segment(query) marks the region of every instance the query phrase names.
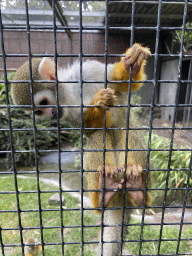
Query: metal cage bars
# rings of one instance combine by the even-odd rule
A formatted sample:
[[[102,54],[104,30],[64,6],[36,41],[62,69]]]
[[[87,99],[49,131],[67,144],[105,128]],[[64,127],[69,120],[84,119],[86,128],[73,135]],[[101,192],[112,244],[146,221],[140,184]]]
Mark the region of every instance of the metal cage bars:
[[[6,54],[4,47],[4,31],[12,29],[17,31],[18,27],[14,26],[3,26],[1,14],[0,15],[1,37],[1,44],[2,52],[0,55],[3,61],[5,80],[0,82],[5,82],[8,117],[8,130],[10,135],[11,151],[1,151],[1,153],[8,153],[12,155],[13,171],[8,173],[14,175],[15,185],[15,191],[4,192],[0,192],[0,194],[16,194],[17,206],[17,210],[11,210],[7,212],[18,212],[19,227],[10,230],[19,230],[21,240],[21,244],[15,245],[3,245],[2,231],[8,229],[4,228],[0,228],[0,240],[2,255],[6,255],[4,251],[4,247],[12,247],[21,246],[22,250],[22,255],[24,255],[24,244],[22,231],[26,229],[39,229],[41,234],[42,254],[45,255],[44,250],[44,246],[49,245],[62,245],[62,255],[65,255],[64,244],[71,244],[64,241],[63,229],[67,226],[63,226],[63,211],[69,211],[75,209],[67,209],[63,210],[62,205],[62,192],[81,192],[81,207],[74,210],[81,210],[81,225],[72,226],[71,228],[81,227],[81,254],[84,255],[84,246],[87,242],[84,241],[84,228],[83,215],[84,211],[91,209],[83,207],[83,193],[87,191],[83,187],[83,173],[90,170],[83,170],[83,152],[89,151],[83,148],[83,114],[83,107],[94,107],[92,106],[83,106],[83,91],[82,93],[83,83],[87,83],[82,78],[82,63],[83,57],[105,57],[105,64],[107,64],[107,58],[110,56],[121,56],[114,54],[108,54],[108,30],[127,30],[131,32],[130,46],[134,40],[134,31],[145,29],[144,27],[136,27],[134,24],[134,8],[135,0],[132,1],[132,19],[130,27],[108,27],[108,1],[106,0],[106,6],[105,25],[97,28],[104,30],[105,34],[105,54],[82,54],[82,34],[84,29],[89,30],[95,29],[96,27],[82,26],[82,0],[79,0],[79,18],[80,16],[79,26],[69,26],[66,28],[76,29],[79,31],[80,50],[80,55],[72,54],[57,54],[57,47],[56,32],[65,29],[65,26],[56,26],[56,19],[53,15],[53,26],[47,26],[41,27],[29,25],[28,4],[25,0],[26,18],[26,25],[19,28],[19,30],[23,30],[27,32],[28,37],[28,54]],[[80,61],[80,81],[78,81],[81,89],[81,105],[69,106],[72,107],[81,107],[81,123],[80,128],[70,128],[81,131],[81,148],[76,151],[81,153],[81,190],[74,189],[68,191],[62,189],[61,182],[61,174],[68,171],[63,171],[61,167],[61,153],[66,151],[61,149],[60,140],[60,131],[69,130],[69,128],[60,128],[59,117],[57,120],[57,128],[50,128],[45,130],[57,130],[58,142],[58,150],[37,150],[36,143],[36,131],[34,111],[33,88],[32,78],[31,57],[41,57],[48,56],[54,57],[55,62],[56,76],[55,84],[57,101],[56,99],[57,118],[59,116],[58,111],[59,104],[58,99],[57,61],[57,57],[79,57]],[[192,106],[191,104],[178,104],[178,90],[181,83],[192,81],[188,80],[181,80],[180,75],[183,56],[191,57],[191,55],[186,55],[182,53],[184,38],[184,34],[185,30],[191,30],[191,28],[186,29],[185,26],[188,1],[186,0],[184,10],[182,27],[161,27],[161,5],[163,1],[159,1],[157,23],[157,27],[147,27],[147,29],[156,31],[156,35],[155,52],[152,56],[154,57],[154,76],[152,80],[144,81],[153,83],[153,88],[151,104],[130,105],[130,100],[131,92],[129,88],[128,97],[128,104],[120,107],[128,107],[126,142],[128,141],[129,130],[147,130],[149,133],[148,147],[144,150],[148,151],[147,167],[145,171],[148,173],[149,167],[150,152],[158,150],[151,148],[151,135],[153,130],[165,130],[172,129],[170,148],[162,151],[169,151],[169,164],[168,169],[163,169],[168,172],[165,189],[161,188],[151,189],[147,187],[147,180],[146,178],[145,190],[161,190],[165,191],[164,202],[163,206],[152,206],[151,208],[163,209],[161,224],[151,223],[144,223],[145,207],[141,207],[142,211],[141,233],[140,238],[134,242],[140,242],[139,256],[141,255],[142,245],[142,241],[149,241],[143,239],[143,229],[145,225],[161,225],[160,238],[156,240],[159,244],[157,256],[160,254],[161,241],[174,241],[174,239],[162,239],[162,231],[164,225],[174,225],[170,223],[164,223],[164,216],[165,208],[182,208],[178,206],[166,206],[166,198],[168,190],[182,190],[179,188],[168,188],[169,172],[174,170],[170,168],[171,158],[172,151],[179,151],[179,149],[173,149],[174,130],[190,129],[192,128],[179,128],[175,127],[176,119],[176,111],[179,106],[183,107]],[[8,88],[8,84],[6,68],[6,57],[28,57],[30,64],[30,80],[33,126],[32,130],[34,135],[34,150],[27,151],[35,154],[35,160],[36,171],[30,172],[20,172],[16,170],[14,154],[23,152],[14,149],[12,132],[26,130],[24,129],[13,129],[11,123],[10,108],[18,108],[18,106],[13,106],[9,104]],[[157,83],[162,82],[170,83],[174,81],[166,80],[159,80],[157,76],[157,63],[159,57],[170,56],[169,54],[158,54],[160,31],[165,30],[174,30],[182,28],[182,39],[179,54],[170,54],[179,58],[179,72],[178,79],[173,82],[177,82],[177,94],[175,104],[171,105],[164,104],[155,104],[155,90]],[[38,152],[58,152],[58,170],[54,172],[59,174],[59,189],[55,191],[41,191],[39,184],[39,174],[49,172],[47,171],[39,171],[37,157]],[[40,227],[23,228],[21,222],[21,212],[29,212],[32,210],[20,210],[19,195],[25,193],[38,193],[38,210],[33,210],[39,212]],[[54,34],[54,54],[31,54],[30,31],[37,31],[40,29],[51,29]],[[129,128],[129,112],[131,107],[138,107],[138,106],[150,108],[150,125],[146,128]],[[154,106],[167,107],[174,107],[174,117],[172,127],[153,127]],[[37,180],[37,191],[27,191],[23,192],[18,190],[17,177],[20,173],[24,174],[35,173]],[[46,210],[41,208],[41,193],[48,193],[51,192],[59,192],[60,196],[60,209],[52,209]],[[42,221],[42,211],[60,211],[61,225],[56,227],[44,227]],[[56,228],[61,229],[61,243],[44,243],[43,234],[43,229],[51,229]],[[170,255],[179,255],[179,244],[182,239],[181,237],[184,215],[186,207],[187,194],[189,190],[189,182],[192,160],[191,156],[190,167],[185,169],[188,173],[188,180],[187,187],[183,188],[185,195],[182,211],[182,218],[180,222],[174,224],[180,225],[179,238],[176,253]],[[121,254],[123,243],[128,241],[124,241],[123,237],[124,217],[124,209],[122,213]],[[102,220],[101,227],[101,256],[103,249],[103,242],[102,237],[104,225]],[[105,136],[104,134],[103,149],[103,158],[105,164],[105,152],[110,150],[105,150]],[[107,65],[106,65],[105,74],[105,86],[107,86]],[[127,154],[129,150],[126,143],[126,151],[125,163],[127,158]],[[52,0],[53,12],[54,13],[55,0]],[[103,215],[104,207],[102,207],[102,217]],[[98,243],[93,241],[89,241],[89,243]],[[156,171],[156,169],[150,169],[150,171]],[[79,172],[79,170],[75,170],[72,172]],[[134,226],[134,224],[130,224],[127,226]],[[106,127],[103,130],[105,135]],[[60,107],[70,107],[65,105]],[[2,172],[2,174],[7,174],[7,172]],[[88,150],[91,151],[100,151],[98,150]],[[131,84],[131,78],[128,83]],[[1,109],[6,106],[0,106]],[[192,255],[191,252],[186,255]],[[112,130],[116,128],[108,128]],[[175,169],[178,171],[181,169]]]

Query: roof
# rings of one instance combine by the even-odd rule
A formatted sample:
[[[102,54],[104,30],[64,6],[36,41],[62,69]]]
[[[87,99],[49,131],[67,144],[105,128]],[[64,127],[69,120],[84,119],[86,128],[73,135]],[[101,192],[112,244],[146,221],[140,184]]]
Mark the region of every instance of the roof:
[[[159,4],[160,1],[155,0],[151,1],[141,0],[137,1],[125,0],[127,1],[116,0],[118,1],[108,0],[108,27],[125,27],[126,30],[131,25],[132,9],[132,2],[135,2],[135,15],[134,24],[138,27],[156,27],[157,23]],[[162,1],[161,16],[160,23],[161,27],[177,27],[183,25],[184,0],[169,0],[165,1]],[[105,2],[101,1],[104,5],[99,5],[97,4],[93,11],[88,10],[82,12],[82,18],[83,26],[86,26],[98,29],[104,25],[106,12],[105,7]],[[62,1],[56,1],[57,8],[55,8],[57,19],[57,25],[61,24],[63,26],[69,26],[68,32],[71,26],[74,28],[79,26],[79,11],[77,7],[72,10],[63,8],[61,5]],[[6,9],[2,7],[1,11],[4,25],[16,25],[21,26],[26,24],[26,11],[23,6],[22,8]],[[34,10],[29,7],[29,25],[53,25],[53,12],[50,6],[43,9]],[[192,0],[188,0],[187,15],[187,22],[192,22]],[[97,1],[91,1],[91,3],[97,3],[101,0]],[[47,0],[51,6],[52,0]]]
[[[131,25],[132,7],[132,1],[110,1],[108,9],[108,25],[113,27],[115,26],[126,27]],[[135,25],[143,27],[147,26],[157,26],[157,22],[158,10],[159,1],[135,1]],[[163,1],[161,9],[161,23],[160,21],[161,26],[170,27],[181,26],[183,22],[184,4],[185,1]],[[192,22],[192,1],[189,1],[187,11],[187,22]]]

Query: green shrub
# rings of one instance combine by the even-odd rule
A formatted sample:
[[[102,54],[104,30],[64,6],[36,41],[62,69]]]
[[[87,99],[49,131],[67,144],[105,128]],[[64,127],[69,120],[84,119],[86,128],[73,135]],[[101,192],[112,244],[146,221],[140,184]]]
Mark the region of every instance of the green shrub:
[[[134,116],[136,118],[140,117],[146,114],[143,108],[141,107],[133,107],[132,109],[131,107],[131,112]],[[137,105],[141,104],[141,96],[137,95],[139,94],[133,93],[131,96],[131,104],[136,105]]]
[[[5,105],[6,103],[6,96],[5,83],[0,83],[0,105]],[[15,72],[10,72],[12,73],[7,73],[7,79],[9,80],[13,80],[13,78],[15,74]],[[8,83],[8,95],[10,99],[10,83]],[[0,78],[0,80],[4,80],[4,75],[1,75]]]
[[[35,151],[34,141],[33,122],[31,116],[23,110],[17,109],[11,109],[10,113],[11,115],[11,125],[12,129],[27,129],[23,131],[12,131],[12,139],[14,151],[23,151],[20,153],[15,153],[15,163],[26,166],[35,165],[35,152],[24,152],[27,151]],[[36,139],[36,146],[37,150],[46,150],[51,148],[57,146],[58,142],[57,129],[57,120],[36,119],[35,123]],[[7,151],[11,150],[10,135],[9,131],[3,130],[5,131],[0,131],[0,141],[2,142],[0,145],[0,151]],[[60,139],[61,143],[67,140],[76,141],[80,138],[78,131],[69,132],[61,131],[60,134]],[[8,116],[7,111],[4,111],[4,114],[0,113],[0,121],[2,129],[9,129],[8,120]],[[72,127],[68,122],[64,120],[60,120],[60,127],[64,128],[70,128]],[[12,163],[11,158],[11,154],[7,152],[6,157],[7,168],[10,168]],[[38,153],[37,156],[38,160],[42,154]],[[50,128],[55,128],[54,131],[48,129]]]
[[[164,150],[169,150],[170,146],[170,139],[154,134],[152,134],[151,141],[151,149],[156,149],[160,151],[150,151],[150,158],[152,165],[154,169],[159,169],[159,171],[152,172],[152,179],[155,187],[160,188],[165,188],[168,172],[161,169],[168,169],[169,157],[170,151],[161,151]],[[181,147],[176,151],[172,151],[171,156],[170,168],[169,177],[168,188],[186,188],[187,184],[188,176],[188,171],[183,169],[189,168],[191,156],[191,151],[181,150],[188,148]],[[184,190],[168,190],[168,197],[172,197],[179,196],[183,197],[185,192]],[[192,179],[190,176],[189,182],[189,186],[192,187]],[[192,192],[190,189],[188,192],[188,198],[190,198]],[[157,197],[160,191],[156,191],[156,195]],[[175,143],[172,149],[176,149]],[[146,136],[146,141],[148,141],[148,136]],[[180,170],[174,170],[178,168]]]

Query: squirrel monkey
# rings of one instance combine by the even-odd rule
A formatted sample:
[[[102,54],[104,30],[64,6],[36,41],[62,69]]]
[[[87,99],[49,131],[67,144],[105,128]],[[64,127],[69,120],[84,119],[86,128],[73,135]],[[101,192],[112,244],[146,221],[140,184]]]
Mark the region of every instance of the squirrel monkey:
[[[138,130],[129,130],[128,137],[128,153],[127,162],[125,165],[126,135],[126,130],[106,130],[105,147],[108,150],[105,155],[105,166],[103,166],[103,152],[86,152],[84,169],[89,170],[97,170],[97,172],[88,172],[88,189],[94,192],[89,192],[89,196],[92,202],[93,207],[97,208],[96,213],[101,210],[103,204],[105,208],[104,215],[104,224],[110,226],[104,227],[104,256],[120,255],[121,226],[122,220],[122,209],[109,210],[105,207],[123,207],[123,195],[122,188],[133,189],[133,191],[126,190],[125,195],[125,206],[128,207],[135,205],[141,206],[143,203],[144,194],[143,190],[145,182],[145,172],[142,170],[146,168],[147,155],[146,151],[141,150],[146,148],[143,137]],[[116,81],[129,80],[129,67],[132,66],[132,78],[131,91],[134,91],[140,88],[143,84],[134,81],[142,81],[146,79],[144,68],[147,59],[151,54],[150,50],[138,44],[135,44],[125,52],[126,56],[121,58],[120,62],[107,65],[107,78],[109,82],[107,89],[103,89],[104,85],[96,81],[104,81],[105,75],[105,65],[97,61],[87,61],[82,64],[82,80],[87,82],[83,84],[83,105],[95,105],[100,107],[84,108],[83,121],[85,128],[102,128],[103,124],[104,110],[106,110],[106,128],[126,128],[127,110],[125,107],[113,108],[112,105],[123,105],[127,104],[128,83],[110,83],[110,81]],[[80,105],[80,87],[78,81],[80,78],[80,64],[76,61],[72,66],[66,69],[58,69],[58,77],[59,83],[58,87],[59,105]],[[35,110],[36,116],[46,116],[52,118],[56,117],[56,108],[50,106],[44,108],[40,106],[52,105],[56,105],[55,87],[54,83],[33,82]],[[48,58],[32,59],[32,76],[33,80],[55,80],[55,70],[54,63]],[[13,83],[11,90],[13,102],[18,105],[30,105],[31,101],[30,88],[29,83]],[[78,127],[80,123],[80,107],[70,107],[68,108],[59,108],[59,117],[64,117]],[[103,149],[103,130],[89,132],[88,149]],[[14,80],[29,80],[29,65],[27,61],[16,73]],[[130,209],[125,208],[124,223],[127,224],[130,217]],[[130,117],[130,127],[134,127],[134,117]],[[147,192],[146,199],[146,205],[150,204],[150,197]],[[101,190],[104,178],[104,203]],[[119,243],[106,243],[117,239]],[[89,81],[95,81],[95,83],[89,83]]]
[[[25,252],[25,256],[37,256],[40,250],[41,252],[42,250],[42,246],[40,245],[39,244],[38,240],[36,238],[30,237],[28,238],[26,243],[28,244],[32,244],[28,246],[26,246]]]

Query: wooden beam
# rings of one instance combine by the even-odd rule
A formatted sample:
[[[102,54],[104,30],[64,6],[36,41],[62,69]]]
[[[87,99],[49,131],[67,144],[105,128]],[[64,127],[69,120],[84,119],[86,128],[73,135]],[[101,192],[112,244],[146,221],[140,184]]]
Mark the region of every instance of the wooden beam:
[[[64,15],[63,16],[63,11],[58,1],[55,1],[55,8],[56,16],[60,22],[62,26],[68,26],[67,20],[66,19]],[[65,29],[67,34],[70,39],[72,39],[71,33],[70,29]],[[51,7],[52,7],[52,0],[47,0]]]
[[[109,17],[115,18],[113,17],[122,18],[131,18],[132,16],[132,14],[130,13],[109,13],[108,16]],[[175,14],[161,14],[161,18],[166,19],[183,19],[183,15]],[[151,18],[157,19],[158,14],[143,14],[135,13],[135,18],[144,18],[148,19]]]

